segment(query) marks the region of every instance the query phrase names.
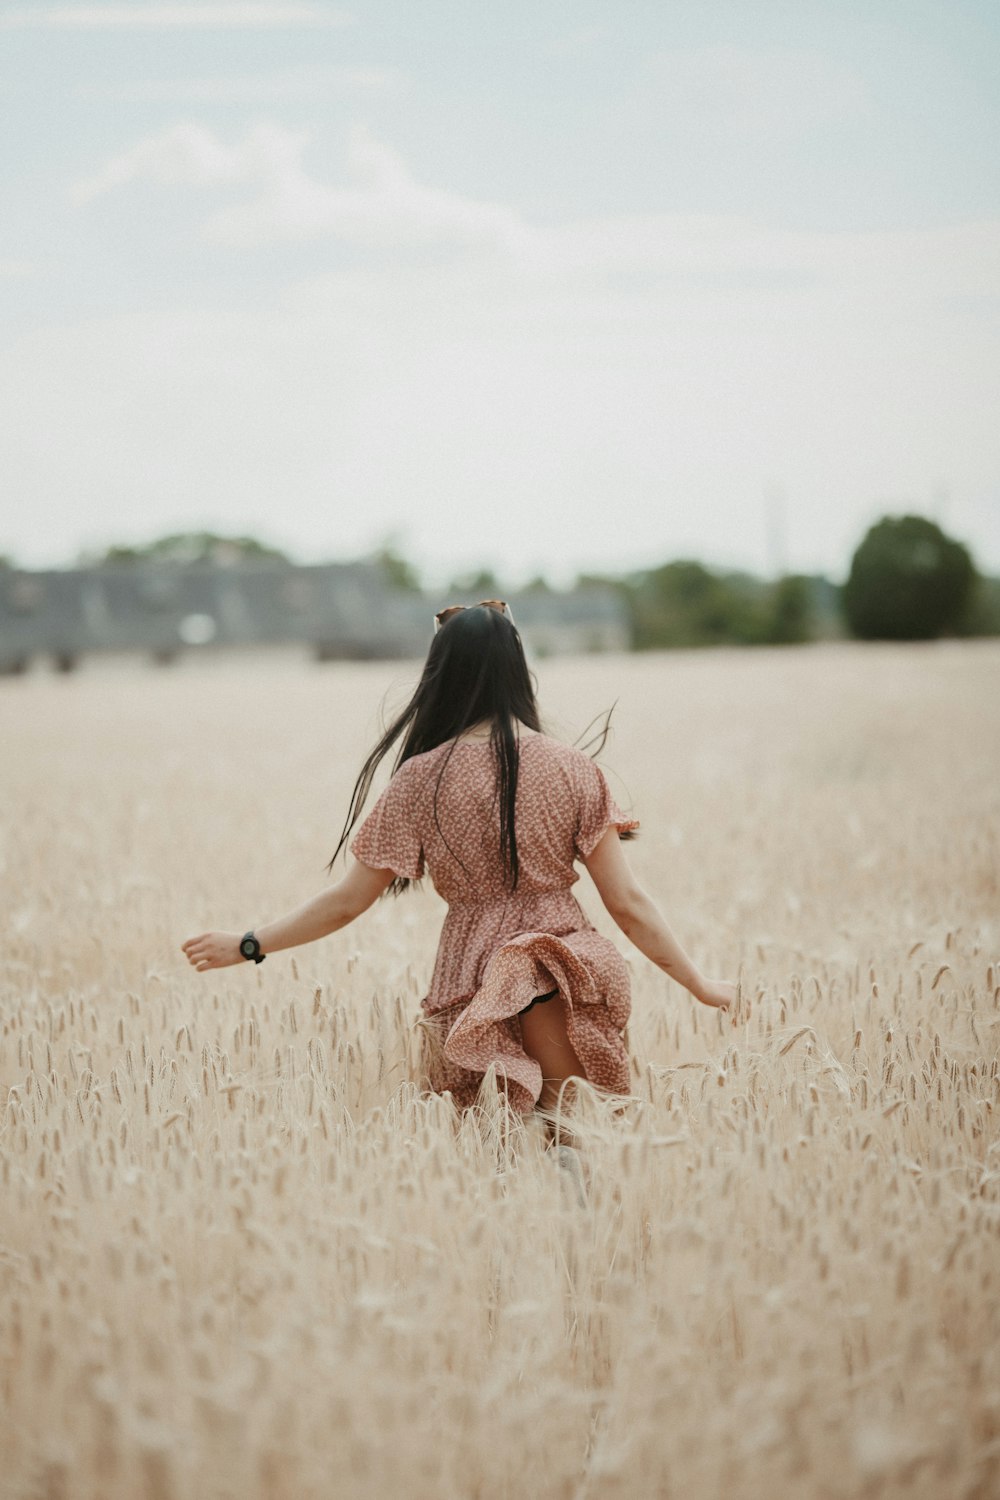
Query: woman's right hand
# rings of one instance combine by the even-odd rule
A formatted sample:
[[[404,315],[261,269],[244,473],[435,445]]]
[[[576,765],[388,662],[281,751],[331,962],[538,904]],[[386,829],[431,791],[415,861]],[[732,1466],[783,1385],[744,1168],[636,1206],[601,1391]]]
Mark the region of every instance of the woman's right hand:
[[[192,966],[200,972],[226,966],[232,966],[245,961],[240,950],[240,934],[216,931],[212,931],[186,940],[181,946]]]
[[[695,998],[701,1003],[711,1007],[727,1010],[733,1009],[736,1005],[738,997],[737,985],[733,982],[706,980],[695,994]]]

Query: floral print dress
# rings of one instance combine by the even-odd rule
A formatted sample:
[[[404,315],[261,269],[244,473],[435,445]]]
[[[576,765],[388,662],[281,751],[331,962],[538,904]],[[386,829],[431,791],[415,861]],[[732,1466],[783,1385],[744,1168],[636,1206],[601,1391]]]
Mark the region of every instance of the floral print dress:
[[[542,1068],[523,1048],[519,1013],[535,998],[557,990],[564,1000],[568,1035],[589,1081],[601,1091],[629,1093],[629,1058],[622,1036],[631,1009],[629,974],[617,947],[595,930],[571,891],[579,876],[573,862],[590,854],[610,827],[622,832],[640,826],[616,805],[602,770],[584,753],[545,734],[521,733],[516,810],[519,881],[513,893],[506,884],[500,854],[499,799],[496,762],[489,740],[454,739],[402,763],[349,846],[360,863],[415,880],[429,872],[436,890],[448,904],[429,992],[420,1004],[427,1019],[426,1073],[431,1089],[450,1093],[459,1109],[471,1106],[491,1062],[513,1110],[522,1115],[533,1110],[542,1090]]]

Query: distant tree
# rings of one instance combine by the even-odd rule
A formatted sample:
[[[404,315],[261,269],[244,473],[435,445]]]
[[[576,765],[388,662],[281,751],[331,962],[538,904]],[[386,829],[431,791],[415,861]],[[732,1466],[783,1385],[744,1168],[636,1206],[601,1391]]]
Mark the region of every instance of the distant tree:
[[[958,629],[959,634],[971,636],[1000,636],[1000,577],[978,575],[968,608]]]
[[[629,586],[626,580],[617,575],[583,573],[576,576],[574,587],[581,588],[599,587],[610,588],[621,591],[626,590]]]
[[[634,646],[638,649],[734,643],[744,644],[759,643],[768,639],[768,618],[764,588],[759,581],[748,579],[746,575],[720,576],[695,560],[677,560],[628,579],[627,597],[632,621]]]
[[[142,545],[112,545],[101,554],[88,554],[79,559],[80,565],[130,564],[150,561],[183,564],[201,564],[230,565],[245,562],[269,561],[288,563],[289,559],[285,553],[251,536],[228,536],[206,531],[170,533]]]
[[[768,629],[768,640],[775,644],[790,644],[804,642],[812,638],[812,615],[809,580],[801,575],[784,575],[773,587],[770,603],[770,617]]]
[[[145,549],[121,544],[115,544],[100,552],[96,552],[88,549],[79,553],[76,559],[76,565],[80,567],[93,567],[108,564],[134,563],[143,560],[146,554]]]
[[[962,544],[946,536],[937,524],[924,517],[909,514],[898,517],[886,516],[870,528],[853,555],[849,576],[843,588],[842,599],[846,621],[852,634],[863,639],[929,639],[962,627],[973,595],[977,573],[969,552]]]
[[[502,597],[501,584],[495,572],[489,569],[482,569],[455,577],[448,586],[447,592],[471,599],[474,594],[478,599]],[[462,598],[456,598],[456,602],[462,602]]]
[[[413,593],[421,593],[421,582],[416,568],[396,550],[395,546],[387,542],[375,552],[372,559],[380,569],[389,587],[401,591]]]

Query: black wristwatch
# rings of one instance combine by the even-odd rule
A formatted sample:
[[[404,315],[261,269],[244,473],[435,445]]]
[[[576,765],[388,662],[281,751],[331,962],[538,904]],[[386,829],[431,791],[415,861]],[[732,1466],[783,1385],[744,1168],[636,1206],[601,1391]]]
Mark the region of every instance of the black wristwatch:
[[[246,933],[240,942],[239,950],[243,958],[247,960],[252,960],[259,964],[267,956],[261,953],[259,942],[252,930]]]

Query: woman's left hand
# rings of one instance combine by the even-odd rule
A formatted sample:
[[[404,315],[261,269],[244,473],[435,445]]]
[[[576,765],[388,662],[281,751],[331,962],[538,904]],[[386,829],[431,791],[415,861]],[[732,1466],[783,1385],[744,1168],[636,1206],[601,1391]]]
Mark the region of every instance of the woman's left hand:
[[[187,956],[189,963],[199,971],[203,971],[237,964],[245,961],[241,955],[239,947],[241,939],[240,935],[226,932],[209,932],[188,939],[181,946]]]
[[[700,986],[695,992],[695,998],[705,1005],[728,1011],[736,1006],[738,998],[738,989],[735,983],[727,981],[704,980]]]

